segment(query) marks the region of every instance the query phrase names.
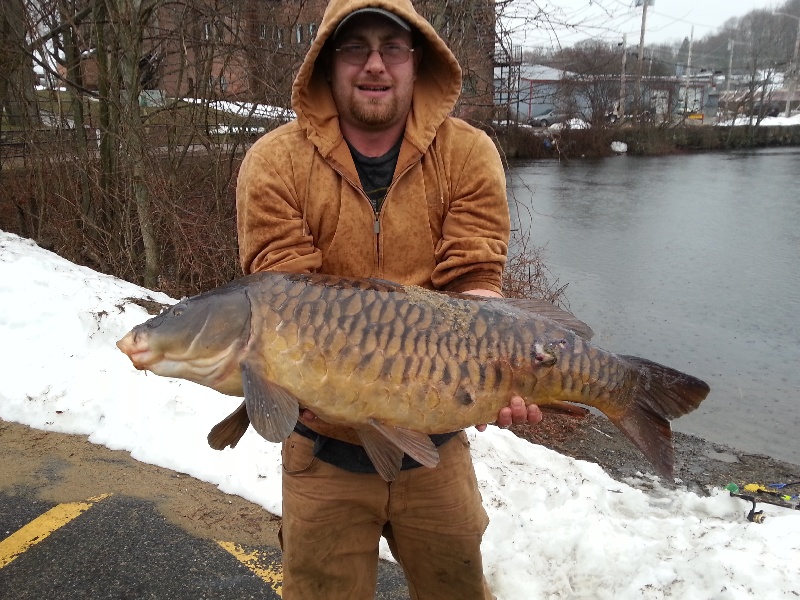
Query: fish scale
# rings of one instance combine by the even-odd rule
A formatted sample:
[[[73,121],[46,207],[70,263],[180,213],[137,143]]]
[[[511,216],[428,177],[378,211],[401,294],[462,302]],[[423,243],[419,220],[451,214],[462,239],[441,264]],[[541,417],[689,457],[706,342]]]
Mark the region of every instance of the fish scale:
[[[325,335],[320,327],[299,327],[296,342],[293,328],[287,347],[299,346],[305,350],[291,350],[292,361],[276,360],[269,370],[277,384],[293,388],[299,371],[310,374],[302,377],[300,394],[318,398],[313,407],[320,417],[331,422],[346,422],[352,419],[355,405],[364,406],[363,396],[375,395],[375,404],[366,406],[369,416],[389,425],[404,426],[403,417],[410,413],[412,403],[422,414],[422,420],[414,427],[427,433],[444,433],[462,428],[464,420],[486,422],[493,420],[512,394],[530,395],[535,391],[537,367],[529,357],[536,337],[561,339],[572,335],[568,330],[552,325],[549,331],[541,327],[521,329],[518,314],[484,310],[480,301],[465,305],[463,299],[447,299],[432,291],[414,289],[411,303],[405,290],[388,292],[368,290],[358,292],[330,287],[321,292],[316,287],[287,280],[285,292],[271,290],[257,301],[272,307],[284,322],[308,317],[312,310],[307,305],[317,305],[331,332]],[[333,330],[344,332],[348,342],[348,352],[328,343],[338,337]],[[558,390],[568,390],[572,375],[565,372]],[[395,361],[403,361],[403,370],[394,368]],[[315,347],[315,352],[307,353],[307,347]],[[349,374],[345,378],[331,373]]]
[[[599,409],[637,446],[662,474],[672,473],[673,453],[669,420],[695,410],[710,388],[699,379],[639,357],[618,356],[590,344],[591,330],[575,317],[543,301],[491,299],[432,291],[379,280],[360,280],[313,274],[257,273],[182,302],[132,330],[117,344],[135,366],[164,376],[181,377],[245,399],[240,407],[210,431],[209,442],[216,449],[235,445],[250,423],[268,440],[281,441],[294,429],[300,406],[312,410],[324,421],[353,428],[379,472],[387,481],[395,477],[404,451],[426,466],[435,466],[439,455],[426,434],[451,432],[480,423],[492,422],[514,394],[543,408],[576,411],[571,401]]]

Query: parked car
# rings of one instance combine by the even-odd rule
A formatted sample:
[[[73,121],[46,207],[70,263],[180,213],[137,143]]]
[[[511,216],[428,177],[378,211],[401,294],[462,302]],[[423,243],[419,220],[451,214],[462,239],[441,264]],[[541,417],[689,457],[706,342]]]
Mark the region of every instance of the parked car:
[[[529,124],[535,127],[543,127],[547,128],[551,125],[565,121],[569,116],[554,109],[536,117],[530,118]]]
[[[587,129],[591,127],[590,123],[579,118],[571,118],[558,123],[555,123],[548,128],[550,131],[554,131],[558,132],[567,129]]]

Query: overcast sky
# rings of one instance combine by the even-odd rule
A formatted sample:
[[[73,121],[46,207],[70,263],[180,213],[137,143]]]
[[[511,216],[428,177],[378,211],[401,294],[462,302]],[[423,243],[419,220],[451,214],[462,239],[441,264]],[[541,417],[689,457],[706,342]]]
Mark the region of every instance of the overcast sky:
[[[515,39],[522,46],[570,46],[580,40],[588,38],[622,39],[622,34],[627,34],[628,45],[638,45],[641,28],[642,8],[633,8],[634,0],[518,0]],[[645,40],[646,44],[684,40],[691,35],[693,26],[695,40],[714,32],[729,18],[742,16],[754,9],[775,10],[784,5],[784,1],[768,0],[655,0],[655,4],[648,8]],[[538,6],[552,23],[554,28],[532,26],[530,18],[536,12],[533,6]],[[569,29],[560,25],[564,23],[569,24]]]

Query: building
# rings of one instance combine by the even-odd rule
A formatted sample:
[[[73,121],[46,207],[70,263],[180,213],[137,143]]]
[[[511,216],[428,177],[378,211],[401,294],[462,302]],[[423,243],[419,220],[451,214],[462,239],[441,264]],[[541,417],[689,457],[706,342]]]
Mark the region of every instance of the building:
[[[611,74],[605,75],[583,75],[542,65],[520,65],[515,68],[495,67],[495,102],[499,109],[504,109],[510,118],[525,123],[550,111],[555,110],[569,117],[575,117],[590,121],[602,121],[609,115],[620,116],[620,76]],[[716,116],[719,96],[714,77],[701,75],[689,78],[648,76],[641,80],[641,114],[649,115],[658,122],[670,122],[690,114],[702,120]],[[625,92],[625,115],[633,115],[634,82],[632,78],[626,81]]]
[[[521,65],[515,66],[495,66],[495,99],[498,106],[505,107],[509,117],[526,123],[539,116],[552,110],[560,109],[566,103],[566,82],[575,77],[572,73],[542,65]]]
[[[146,90],[158,90],[162,96],[240,100],[288,107],[295,75],[316,33],[327,3],[323,0],[191,0],[187,3],[160,5],[144,28],[139,64],[141,87]],[[493,109],[492,69],[495,40],[495,6],[492,0],[467,0],[457,3],[434,0],[421,0],[415,3],[417,10],[429,20],[448,44],[460,62],[463,73],[463,92],[455,111],[460,116],[481,120],[489,118]],[[98,63],[95,51],[96,37],[93,32],[83,32],[82,47],[84,54],[82,69],[84,85],[90,89],[98,88]]]

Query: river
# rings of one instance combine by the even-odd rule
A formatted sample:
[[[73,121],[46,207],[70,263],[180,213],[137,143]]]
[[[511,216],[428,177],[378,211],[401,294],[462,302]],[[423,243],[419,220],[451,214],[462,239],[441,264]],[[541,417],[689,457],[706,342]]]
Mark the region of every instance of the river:
[[[565,292],[571,311],[595,329],[594,343],[617,354],[632,354],[658,361],[706,380],[712,388],[709,396],[698,410],[673,422],[673,429],[744,450],[800,464],[800,169],[800,148],[786,148],[667,157],[620,156],[598,160],[514,162],[509,173],[509,193],[513,228],[529,229],[533,244],[545,247],[544,260],[554,280],[568,285]]]

